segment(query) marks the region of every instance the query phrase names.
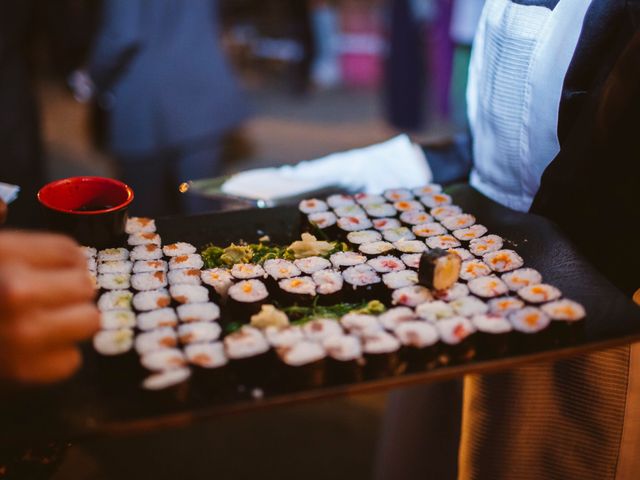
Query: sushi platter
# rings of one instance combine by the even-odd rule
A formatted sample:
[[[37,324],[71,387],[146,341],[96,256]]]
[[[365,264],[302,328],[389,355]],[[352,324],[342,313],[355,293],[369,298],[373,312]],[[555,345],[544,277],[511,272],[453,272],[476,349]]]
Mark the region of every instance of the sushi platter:
[[[379,390],[513,367],[534,361],[559,359],[640,339],[640,310],[585,261],[554,225],[542,218],[505,209],[467,186],[453,186],[444,192],[435,184],[420,189],[387,191],[380,195],[340,195],[304,200],[298,206],[160,219],[129,219],[127,241],[108,250],[85,249],[89,270],[95,275],[103,328],[85,348],[85,367],[70,383],[17,400],[8,418],[1,418],[10,432],[27,436],[43,430],[64,437],[145,430],[166,425],[181,425],[204,417],[319,398]]]

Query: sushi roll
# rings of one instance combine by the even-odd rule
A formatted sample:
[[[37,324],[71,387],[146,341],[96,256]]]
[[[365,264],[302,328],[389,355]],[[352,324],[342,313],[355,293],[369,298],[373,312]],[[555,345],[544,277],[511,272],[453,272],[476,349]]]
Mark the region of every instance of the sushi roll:
[[[186,367],[182,367],[157,372],[147,376],[141,384],[142,394],[141,401],[150,406],[148,413],[152,414],[156,411],[163,413],[176,408],[186,402],[189,396],[189,381],[191,377],[191,370]]]
[[[162,260],[152,260],[146,261],[140,260],[133,263],[133,273],[147,273],[160,271],[165,273],[168,269],[168,266],[166,262]]]
[[[93,344],[94,348],[100,355],[107,356],[117,356],[130,352],[133,346],[134,337],[133,330],[128,328],[123,328],[123,329],[99,331],[93,338]]]
[[[309,257],[295,260],[294,264],[299,270],[301,272],[305,274],[310,275],[319,271],[331,268],[332,266],[331,262],[325,258],[320,257],[316,256]]]
[[[319,229],[324,232],[326,236],[331,237],[338,233],[337,226],[337,217],[334,213],[330,212],[320,212],[316,213],[308,214],[307,221],[310,227],[317,229]]]
[[[366,263],[371,267],[378,273],[386,273],[398,271],[407,269],[405,265],[401,260],[394,256],[390,255],[380,256],[373,258]]]
[[[204,303],[191,303],[178,306],[176,310],[179,320],[184,323],[201,322],[214,322],[220,318],[220,308],[215,303],[209,302]]]
[[[379,204],[370,204],[365,207],[365,211],[370,217],[377,218],[391,217],[396,216],[397,212],[393,205],[386,203],[381,203]]]
[[[228,290],[234,282],[233,276],[228,270],[221,268],[215,268],[213,269],[205,270],[201,271],[201,279],[203,283],[212,289],[213,297],[214,299],[219,300],[226,298]]]
[[[316,286],[316,292],[319,305],[334,305],[338,303],[342,300],[342,290],[344,282],[343,278],[340,272],[332,269],[327,269],[316,272],[312,274],[312,278]]]
[[[372,228],[373,224],[368,218],[364,217],[359,217],[351,216],[349,217],[340,217],[337,222],[338,229],[341,233],[341,237],[346,238],[348,233],[356,231],[365,230]]]
[[[330,256],[330,260],[334,268],[341,269],[351,267],[358,265],[363,264],[368,260],[366,256],[356,252],[336,252]]]
[[[272,347],[276,348],[288,347],[305,339],[305,336],[303,332],[302,327],[289,325],[284,327],[270,326],[264,329],[264,334],[267,340]]]
[[[175,311],[170,308],[164,308],[138,314],[136,322],[138,329],[142,331],[149,331],[163,327],[175,327],[178,323],[178,318]]]
[[[385,199],[383,196],[375,194],[363,193],[359,193],[355,195],[354,194],[354,198],[358,204],[365,206],[367,205],[374,204],[384,203]]]
[[[361,337],[378,332],[383,330],[383,328],[376,317],[372,315],[353,313],[348,313],[340,318],[340,325],[349,333]]]
[[[115,389],[120,392],[136,385],[143,374],[138,362],[138,357],[134,349],[134,332],[129,327],[115,330],[104,330],[97,332],[93,338],[93,348],[98,355],[95,359],[95,366],[100,379],[100,386],[110,392]]]
[[[439,300],[450,302],[469,295],[469,291],[468,287],[464,283],[457,282],[447,289],[443,290],[438,290],[434,291],[434,297]]]
[[[268,287],[274,287],[280,280],[292,278],[301,275],[301,271],[293,262],[282,259],[269,259],[264,264],[264,270],[268,276],[269,281],[267,284]],[[272,282],[272,286],[268,284]],[[274,292],[273,288],[270,289]]]
[[[316,286],[311,277],[305,276],[290,278],[280,280],[278,284],[280,291],[279,295],[285,304],[296,305],[311,305],[316,295]]]
[[[129,235],[127,242],[129,246],[137,246],[141,245],[154,244],[160,246],[161,244],[161,239],[158,233],[150,232],[139,232],[137,233],[133,233]]]
[[[514,297],[502,297],[493,299],[488,302],[489,310],[491,314],[503,315],[504,316],[508,315],[510,312],[521,309],[525,306],[524,302],[518,298]]]
[[[352,383],[362,380],[362,365],[365,363],[362,355],[362,347],[360,339],[353,335],[344,335],[340,334],[327,337],[321,342],[327,354],[327,373],[328,381],[333,384]]]
[[[361,230],[363,231],[350,232],[347,236],[347,240],[350,244],[354,245],[358,245],[375,242],[382,240],[382,235],[380,232],[373,230]]]
[[[416,315],[412,308],[405,307],[394,307],[381,314],[378,318],[378,320],[382,327],[388,331],[393,331],[399,325],[404,322],[416,320]]]
[[[542,283],[542,275],[537,270],[530,268],[523,268],[503,274],[501,278],[509,288],[512,291],[517,291],[524,287]]]
[[[130,288],[131,284],[130,285],[131,275],[129,274],[120,274],[110,273],[108,274],[99,274],[97,277],[98,284],[101,289],[106,290],[122,290]]]
[[[429,194],[420,197],[420,202],[425,206],[431,209],[442,206],[449,205],[452,203],[452,198],[448,195],[444,193],[435,193]]]
[[[491,275],[492,271],[489,266],[480,260],[475,259],[473,260],[469,260],[462,262],[460,273],[460,278],[467,281],[486,276]]]
[[[251,386],[261,386],[267,384],[269,380],[269,375],[272,371],[274,363],[274,357],[267,340],[259,330],[246,325],[237,331],[228,335],[224,339],[224,345],[227,358],[231,361],[230,366],[241,383]]]
[[[407,306],[414,308],[422,303],[432,301],[433,297],[428,289],[422,286],[416,285],[397,289],[392,292],[392,301],[393,305]]]
[[[135,349],[140,356],[143,356],[152,352],[169,348],[175,348],[178,343],[178,338],[174,328],[164,327],[139,334],[135,339]]]
[[[428,184],[423,186],[412,189],[412,193],[417,197],[421,197],[425,195],[439,193],[442,191],[442,187],[438,184]]]
[[[152,351],[140,357],[140,362],[143,367],[152,372],[160,372],[182,368],[186,365],[186,359],[182,351],[176,348],[167,348],[163,349]]]
[[[170,244],[163,247],[163,252],[165,256],[170,257],[174,257],[184,255],[189,255],[194,254],[198,251],[195,246],[189,243],[183,242],[175,242],[177,243]]]
[[[404,200],[402,201],[398,201],[393,203],[393,205],[397,211],[401,212],[418,211],[424,211],[424,206],[420,202],[413,200]]]
[[[462,262],[459,256],[442,249],[435,249],[423,253],[420,260],[418,273],[419,283],[431,289],[440,290],[445,290],[454,284],[458,279],[460,275]]]
[[[483,256],[483,260],[493,271],[501,273],[510,271],[521,268],[524,263],[523,259],[513,250],[504,249],[488,253]]]
[[[326,202],[329,207],[333,209],[344,206],[353,205],[355,204],[355,201],[351,195],[341,194],[334,194],[327,197]]]
[[[510,339],[513,328],[511,324],[505,316],[498,314],[487,313],[483,314],[474,315],[471,320],[476,330],[476,343],[479,355],[486,358],[502,356],[508,352]]]
[[[100,328],[103,330],[110,330],[129,329],[134,328],[136,324],[135,315],[131,310],[111,310],[109,311],[101,312],[100,317]]]
[[[131,261],[141,261],[158,260],[162,259],[163,254],[162,250],[158,245],[152,244],[145,245],[136,246],[132,249],[131,254]]]
[[[86,259],[86,263],[87,269],[88,270],[94,275],[92,276],[96,276],[98,268],[96,259],[95,257],[91,257]]]
[[[418,237],[424,238],[440,236],[446,234],[446,230],[440,223],[434,222],[428,222],[422,224],[414,225],[412,228],[412,232]]]
[[[439,206],[431,209],[430,213],[436,220],[441,221],[448,217],[461,214],[463,210],[459,206],[453,205],[445,205]]]
[[[479,256],[481,257],[486,254],[492,252],[502,249],[504,243],[502,237],[497,235],[491,234],[490,235],[486,235],[480,238],[472,239],[469,245],[469,249],[473,255]]]
[[[282,374],[282,381],[281,386],[287,389],[316,388],[321,387],[325,382],[325,363],[326,353],[322,345],[318,343],[305,340],[303,340],[288,346],[282,347],[277,350],[278,355],[281,362],[280,366],[280,370]]]
[[[474,340],[475,328],[471,321],[466,318],[458,316],[448,318],[439,320],[435,325],[442,342],[443,349],[441,352],[440,360],[443,364],[463,362],[467,361],[475,356],[476,348]]]
[[[182,269],[186,268],[191,269],[203,269],[204,263],[200,255],[196,254],[189,254],[187,255],[181,255],[170,258],[169,263],[169,270]]]
[[[133,294],[132,292],[125,290],[112,290],[102,294],[98,300],[98,307],[100,311],[120,310],[124,309],[131,310]]]
[[[509,290],[506,284],[498,278],[494,276],[490,276],[488,277],[482,277],[470,280],[468,283],[468,287],[471,293],[482,298],[493,298],[507,294]]]
[[[343,334],[342,328],[337,320],[329,318],[316,318],[303,325],[302,330],[306,338],[311,341],[320,342],[329,337]]]
[[[405,211],[400,216],[400,220],[404,223],[411,226],[425,224],[433,222],[433,218],[427,213],[423,211]]]
[[[453,317],[456,315],[454,308],[449,304],[441,300],[434,300],[434,301],[422,303],[416,307],[415,314],[422,319],[430,323],[435,323],[440,320]]]
[[[154,310],[156,309],[169,307],[171,303],[171,298],[168,291],[164,289],[144,291],[135,294],[132,301],[134,309],[141,312]]]
[[[515,332],[514,339],[518,349],[519,350],[527,351],[533,349],[537,349],[548,346],[553,338],[549,328],[551,320],[543,311],[535,307],[526,307],[522,309],[512,312],[508,315],[508,319],[512,326]]]
[[[410,190],[404,189],[389,189],[383,192],[383,196],[389,201],[394,202],[406,200],[412,200],[414,196]]]
[[[169,288],[170,294],[175,301],[180,304],[200,303],[209,302],[209,297],[208,292],[206,288],[202,286],[192,285],[174,285]]]
[[[383,238],[388,242],[394,243],[403,240],[414,240],[416,237],[412,231],[406,227],[402,226],[400,227],[387,229],[383,231]]]
[[[150,218],[140,217],[131,217],[127,219],[125,226],[125,231],[127,234],[140,233],[151,233],[156,231],[155,220]]]
[[[364,370],[364,375],[365,379],[373,379],[383,377],[392,376],[399,372],[400,360],[399,353],[400,347],[400,343],[397,338],[383,330],[363,336],[363,350],[365,363]]]
[[[489,308],[487,304],[478,298],[471,296],[466,296],[450,302],[449,304],[454,310],[457,315],[466,317],[470,317],[474,315],[484,314],[488,312]]]
[[[425,243],[419,240],[400,240],[393,243],[396,250],[401,254],[419,254],[425,252],[427,248]]]
[[[446,250],[452,248],[460,247],[461,245],[460,241],[454,237],[450,235],[436,235],[438,236],[427,237],[426,242],[427,246],[431,249],[442,249]]]
[[[385,285],[388,289],[395,290],[410,286],[417,285],[418,281],[418,273],[412,270],[401,270],[384,274],[382,278]]]
[[[349,218],[353,217],[357,218],[366,219],[367,215],[363,208],[357,205],[347,205],[339,207],[334,209],[335,215],[339,218]]]
[[[453,248],[447,249],[448,252],[453,253],[454,253],[460,257],[462,261],[470,260],[474,258],[470,251],[464,248],[459,247],[457,248]]]
[[[518,296],[528,303],[534,304],[538,304],[556,300],[561,297],[561,291],[555,287],[547,284],[535,284],[519,289],[517,292]]]
[[[372,222],[373,227],[375,230],[384,232],[385,230],[397,228],[401,226],[401,224],[399,220],[395,218],[379,218],[377,219],[373,219]]]
[[[379,275],[368,265],[355,265],[357,266],[347,268],[343,273],[345,300],[357,303],[365,300],[380,299],[386,293]]]
[[[221,328],[216,322],[194,322],[182,324],[178,328],[178,339],[182,345],[187,345],[199,343],[206,343],[215,341],[219,339],[221,332]]]
[[[423,371],[436,365],[438,360],[438,350],[439,336],[436,327],[426,322],[414,320],[403,322],[395,328],[394,333],[402,345],[400,352],[400,358],[402,362],[406,364],[406,371],[411,372]]]
[[[207,343],[191,344],[186,346],[184,350],[187,361],[191,366],[193,370],[193,383],[196,390],[208,396],[212,393],[216,393],[227,388],[230,382],[228,371],[229,362],[222,342],[211,342]]]
[[[407,267],[411,269],[417,270],[419,267],[420,260],[421,256],[421,253],[417,253],[413,254],[402,254],[400,258]]]
[[[157,290],[165,287],[168,285],[167,276],[164,272],[160,271],[135,274],[131,276],[131,285],[135,290],[142,291]]]
[[[173,270],[168,273],[167,277],[169,285],[201,285],[201,270],[197,269],[181,269],[177,270]]]
[[[132,268],[133,264],[129,261],[106,261],[100,263],[94,271],[97,271],[98,274],[129,274],[132,272]]]
[[[488,229],[483,225],[477,224],[470,227],[453,231],[453,235],[459,240],[467,242],[481,237],[487,233]]]
[[[324,201],[317,199],[314,198],[310,199],[306,199],[301,201],[298,206],[299,211],[305,216],[315,213],[324,212],[328,211],[329,207]]]
[[[129,259],[129,251],[125,248],[109,248],[99,251],[97,254],[97,258],[98,262],[113,261],[125,261]]]
[[[457,214],[444,218],[441,222],[444,227],[449,230],[453,231],[470,227],[476,223],[476,217],[470,214]]]
[[[364,255],[370,259],[375,258],[382,255],[388,255],[396,251],[393,244],[385,241],[381,241],[377,242],[367,243],[359,245],[358,249],[360,253]]]
[[[574,301],[567,299],[562,299],[542,305],[541,310],[552,320],[551,325],[556,337],[562,342],[571,342],[576,340],[582,333],[584,327],[586,312],[582,305]]]
[[[243,323],[249,323],[252,316],[258,313],[268,297],[268,292],[266,287],[263,282],[254,279],[241,281],[235,284],[229,288],[228,293],[227,305],[233,321]]]

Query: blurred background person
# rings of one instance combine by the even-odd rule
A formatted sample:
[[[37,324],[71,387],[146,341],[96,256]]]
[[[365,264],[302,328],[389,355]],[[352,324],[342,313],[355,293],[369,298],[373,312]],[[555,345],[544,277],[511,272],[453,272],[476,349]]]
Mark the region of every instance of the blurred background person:
[[[149,2],[142,0],[110,0],[103,3],[101,22],[88,64],[87,73],[96,90],[100,104],[107,112],[107,147],[116,156],[120,177],[134,189],[137,197],[132,212],[154,216],[199,210],[198,198],[179,195],[178,186],[182,181],[217,176],[220,172],[220,154],[223,135],[247,117],[248,109],[220,47],[218,24],[218,0],[156,0]]]

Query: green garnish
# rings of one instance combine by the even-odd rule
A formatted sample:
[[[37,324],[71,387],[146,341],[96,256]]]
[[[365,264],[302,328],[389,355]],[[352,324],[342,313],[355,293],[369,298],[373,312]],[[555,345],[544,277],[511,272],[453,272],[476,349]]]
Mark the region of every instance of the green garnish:
[[[321,306],[317,305],[317,297],[309,308],[295,305],[289,307],[281,308],[292,321],[292,325],[302,325],[316,318],[333,318],[337,319],[349,313],[369,314],[374,315],[382,313],[387,309],[380,301],[376,300],[354,304],[355,303],[341,303],[329,306]]]

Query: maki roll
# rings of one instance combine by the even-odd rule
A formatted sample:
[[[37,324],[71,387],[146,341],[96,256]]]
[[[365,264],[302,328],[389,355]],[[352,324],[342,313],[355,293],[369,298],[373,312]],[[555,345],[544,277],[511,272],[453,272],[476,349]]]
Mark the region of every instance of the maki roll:
[[[193,322],[183,324],[178,327],[178,337],[182,345],[187,345],[199,343],[206,343],[218,340],[221,333],[221,328],[216,322]]]
[[[210,394],[224,389],[229,386],[228,364],[229,362],[224,350],[224,346],[222,342],[212,342],[210,343],[190,344],[185,347],[185,355],[188,363],[192,366],[193,372],[193,383],[197,392],[202,392],[206,397]]]
[[[384,288],[381,282],[380,276],[368,265],[356,265],[356,266],[348,268],[343,272],[343,277],[345,285],[344,292],[347,301],[357,303],[366,300],[381,298],[384,293]]]
[[[383,282],[388,289],[394,290],[415,285],[418,283],[418,275],[416,271],[410,270],[399,270],[401,271],[391,272],[383,275]]]
[[[323,231],[325,235],[329,236],[333,236],[338,233],[337,226],[337,217],[334,213],[330,212],[321,212],[317,213],[308,214],[307,221],[310,227]]]
[[[93,346],[96,352],[103,356],[118,356],[126,354],[132,350],[134,339],[134,334],[132,329],[128,328],[121,328],[123,329],[99,331],[93,338]]]
[[[263,334],[257,329],[246,325],[235,332],[228,335],[224,338],[224,344],[226,356],[231,362],[230,366],[240,382],[250,386],[265,385],[269,380],[268,376],[272,370],[273,362],[274,358],[267,341]]]
[[[189,243],[183,242],[175,242],[177,243],[170,244],[163,247],[163,252],[165,256],[170,257],[174,257],[184,255],[188,255],[195,254],[197,250],[195,246]]]
[[[321,342],[327,354],[327,374],[329,382],[336,384],[356,382],[362,380],[362,366],[364,362],[362,355],[362,347],[360,339],[353,335],[344,335],[340,334],[327,337]]]
[[[150,218],[140,217],[129,217],[126,222],[125,227],[125,233],[130,234],[142,232],[155,232],[156,230],[155,220]]]
[[[412,309],[407,307],[394,307],[381,314],[378,319],[383,328],[389,331],[393,331],[399,325],[404,322],[416,320],[416,315]]]
[[[270,345],[275,348],[288,347],[305,339],[303,331],[300,326],[293,326],[289,325],[284,327],[270,326],[263,330],[265,335]]]
[[[433,222],[433,218],[430,215],[423,211],[405,211],[400,216],[400,220],[404,223],[412,226],[430,223]]]
[[[318,343],[305,340],[303,340],[284,347],[278,348],[277,352],[281,362],[281,370],[283,378],[282,386],[288,389],[313,388],[321,387],[325,382],[325,361],[326,353],[322,345]]]
[[[137,246],[141,245],[154,244],[160,246],[161,244],[161,239],[158,233],[152,232],[139,232],[137,233],[133,233],[129,235],[127,243],[131,246]]]
[[[453,235],[458,239],[462,241],[469,241],[480,238],[488,232],[488,229],[483,225],[477,224],[470,227],[453,231]]]
[[[470,260],[474,258],[470,251],[464,248],[452,248],[447,250],[448,252],[457,254],[461,259],[463,261]]]
[[[347,234],[351,232],[370,229],[372,226],[372,222],[368,218],[364,217],[357,217],[351,216],[349,217],[340,217],[337,222],[337,226],[342,233],[342,237],[346,238]]]
[[[473,316],[471,321],[477,331],[476,340],[479,355],[483,357],[495,357],[503,355],[507,353],[512,330],[512,325],[504,315],[487,313]]]
[[[386,203],[381,203],[379,204],[370,204],[365,207],[366,212],[370,217],[377,218],[391,217],[396,216],[397,212],[393,205]]]
[[[277,283],[280,289],[280,296],[285,304],[306,305],[310,305],[314,300],[316,293],[316,286],[311,277],[304,276],[302,277],[290,278],[281,280]]]
[[[133,265],[133,273],[148,273],[160,271],[165,273],[168,269],[168,266],[166,262],[162,260],[148,260],[150,261],[138,260]]]
[[[471,296],[466,296],[450,302],[450,305],[454,310],[457,315],[468,317],[475,315],[487,313],[489,309],[488,305],[478,298]]]
[[[470,227],[476,223],[476,217],[470,214],[458,214],[449,216],[441,220],[442,225],[449,230],[453,231]]]
[[[461,214],[463,210],[459,206],[453,205],[443,205],[431,209],[430,213],[436,220],[441,221],[448,217]]]
[[[323,201],[318,199],[312,198],[314,199],[306,199],[301,201],[298,206],[299,211],[305,216],[310,214],[328,211],[328,205]]]
[[[412,231],[409,228],[402,226],[395,228],[390,228],[383,231],[383,238],[387,241],[392,243],[397,242],[403,240],[413,240],[416,238]]]
[[[142,291],[157,290],[166,287],[168,283],[166,274],[161,271],[135,274],[131,276],[131,285],[135,290]]]
[[[552,320],[544,312],[535,307],[526,307],[522,309],[512,312],[507,316],[515,332],[515,341],[519,349],[526,351],[543,347],[548,346],[552,338],[552,334],[548,329]]]
[[[457,282],[447,289],[434,291],[434,297],[439,300],[450,302],[469,295],[469,290],[467,285]]]
[[[308,275],[312,275],[312,274],[322,270],[331,268],[332,266],[331,262],[325,258],[320,257],[316,256],[304,258],[302,259],[298,259],[294,261],[295,266],[303,273]]]
[[[139,355],[143,356],[152,352],[169,348],[175,348],[178,342],[178,338],[174,329],[168,327],[165,327],[139,334],[135,339],[135,349]]]
[[[514,297],[502,297],[493,299],[488,302],[489,310],[490,314],[506,315],[511,312],[523,308],[525,305],[523,301],[518,298]]]
[[[117,330],[125,328],[129,329],[134,328],[136,324],[135,315],[131,310],[111,310],[109,311],[101,312],[100,317],[100,328],[103,330]]]
[[[97,278],[98,284],[101,289],[106,290],[121,290],[130,288],[131,284],[130,285],[131,274],[120,274],[110,273],[108,274],[99,274]]]
[[[341,194],[334,194],[327,197],[326,202],[329,207],[333,209],[344,206],[353,205],[355,204],[355,201],[351,195]]]
[[[420,259],[418,274],[419,283],[429,288],[437,290],[445,290],[453,285],[459,279],[462,262],[461,258],[457,255],[441,249],[433,249],[433,250],[423,253]]]
[[[395,251],[393,244],[383,241],[378,242],[366,243],[359,246],[358,248],[359,252],[367,256],[367,258],[375,258],[381,255],[388,255]]]
[[[184,323],[199,322],[214,322],[220,318],[220,308],[215,303],[209,302],[204,303],[191,303],[177,306],[177,314],[180,321]]]
[[[492,272],[489,266],[480,260],[475,259],[473,260],[469,260],[462,262],[460,273],[460,278],[467,281],[473,280],[473,279],[490,275]]]
[[[343,316],[340,320],[340,324],[345,330],[351,334],[361,337],[384,330],[376,317],[372,315],[354,313],[350,313]]]
[[[386,230],[400,227],[401,224],[399,220],[394,218],[379,218],[372,220],[373,228],[376,230],[384,232]]]
[[[402,346],[400,353],[401,360],[406,364],[406,368],[408,372],[415,372],[434,367],[437,363],[438,359],[438,348],[439,336],[435,327],[427,322],[414,320],[403,322],[396,327],[394,332]]]
[[[178,323],[178,318],[174,310],[170,308],[164,308],[162,309],[155,310],[148,312],[142,313],[137,316],[137,326],[140,331],[148,331],[164,327],[175,327]]]
[[[561,297],[561,291],[555,287],[547,284],[536,284],[521,288],[517,292],[518,296],[529,303],[538,304],[555,300]]]
[[[542,283],[542,275],[537,270],[530,268],[522,268],[502,275],[502,279],[511,291],[517,291],[524,287]]]
[[[410,190],[404,189],[389,189],[383,192],[383,196],[389,201],[394,202],[405,200],[412,200],[414,196]]]
[[[400,240],[393,243],[396,250],[401,254],[419,254],[425,252],[427,248],[425,243],[419,240]]]
[[[133,248],[131,252],[131,261],[139,261],[160,260],[163,255],[162,249],[158,245],[152,244],[145,245],[140,245]]]
[[[308,340],[318,342],[322,342],[325,338],[338,335],[342,335],[343,331],[338,321],[334,319],[326,318],[317,318],[306,323],[302,328],[303,333]]]
[[[456,315],[455,311],[451,305],[441,300],[435,300],[433,301],[423,303],[417,306],[415,312],[417,316],[426,321],[431,323],[435,323],[440,320],[447,318],[450,318]]]
[[[202,269],[204,263],[200,255],[196,254],[190,254],[186,255],[181,255],[170,258],[169,263],[169,270],[182,269],[186,268],[191,269]]]
[[[393,206],[394,206],[396,210],[400,212],[419,211],[424,211],[424,206],[420,202],[413,200],[401,200],[403,201],[394,202]]]
[[[424,287],[416,285],[397,289],[392,294],[392,301],[393,305],[398,305],[412,307],[416,307],[422,303],[431,301],[433,298],[429,290]]]
[[[160,412],[165,412],[179,406],[186,401],[189,395],[189,380],[191,376],[191,370],[185,367],[160,371],[145,378],[141,385],[143,393],[143,400],[147,405],[151,405],[151,412],[157,409]]]
[[[439,236],[446,234],[446,230],[440,223],[434,222],[428,222],[422,224],[414,225],[412,228],[412,232],[418,237],[425,238]]]
[[[498,278],[494,276],[490,276],[488,277],[482,277],[470,280],[468,283],[468,287],[471,293],[482,298],[493,298],[507,294],[509,290],[506,284]]]
[[[197,269],[181,269],[177,270],[173,270],[169,272],[167,277],[169,285],[201,285],[201,270]]]
[[[124,309],[131,310],[133,294],[132,292],[125,290],[112,290],[102,294],[98,300],[98,307],[100,311],[120,310]]]
[[[203,303],[208,302],[209,298],[207,289],[204,287],[196,285],[174,285],[169,288],[170,294],[175,301],[180,304],[199,303]]]
[[[522,267],[524,263],[523,259],[514,251],[512,250],[503,249],[488,253],[483,256],[483,260],[493,271],[501,273],[511,271]]]
[[[237,283],[230,287],[228,291],[228,308],[234,322],[249,323],[252,316],[260,312],[262,305],[267,301],[268,293],[266,286],[261,281],[253,279],[254,280],[245,280]]]
[[[289,279],[301,275],[301,270],[291,261],[280,259],[269,259],[264,264],[264,269],[268,277],[267,285],[272,292],[276,293],[277,291],[275,288],[278,282],[284,279]]]
[[[476,330],[471,321],[466,318],[458,316],[448,318],[440,320],[435,324],[444,348],[441,357],[442,364],[462,362],[470,360],[475,354],[474,334]]]
[[[330,260],[335,268],[343,268],[352,267],[357,265],[364,264],[367,260],[366,256],[356,252],[336,252],[330,256]]]
[[[372,204],[377,204],[385,202],[385,198],[381,195],[365,193],[357,193],[354,197],[357,203],[364,206]]]
[[[129,259],[129,251],[125,248],[110,248],[102,250],[97,253],[97,258],[98,262],[113,261],[125,261]]]
[[[421,187],[413,188],[412,193],[417,197],[422,197],[422,196],[436,193],[440,193],[442,191],[442,187],[438,184],[428,184]]]
[[[559,340],[565,342],[575,341],[580,335],[584,326],[584,321],[586,314],[584,307],[580,304],[574,301],[567,299],[563,299],[548,303],[542,306],[541,310],[552,320],[551,327]]]
[[[472,239],[470,242],[469,249],[473,255],[482,256],[488,253],[496,251],[502,249],[503,245],[503,240],[500,236],[491,234],[490,235],[486,235],[480,238]]]
[[[452,198],[448,195],[444,193],[432,193],[419,197],[422,204],[429,208],[434,208],[442,206],[449,205],[452,203]]]
[[[154,310],[156,309],[169,307],[171,303],[171,298],[168,291],[165,289],[159,289],[157,290],[143,291],[134,295],[133,300],[133,306],[136,310],[141,312]]]
[[[152,351],[140,357],[140,362],[143,367],[152,372],[161,372],[181,368],[186,365],[186,359],[182,351],[176,348],[167,348],[163,349]]]
[[[216,268],[212,269],[201,271],[201,281],[212,290],[213,298],[219,300],[226,298],[228,290],[234,282],[232,274],[228,270],[221,268]]]
[[[396,337],[382,330],[369,334],[363,338],[363,350],[365,362],[364,375],[365,379],[373,379],[383,377],[392,376],[399,372],[400,360],[399,353],[400,347],[400,343]]]
[[[380,232],[373,230],[361,230],[363,231],[350,232],[347,236],[347,240],[350,244],[354,245],[358,245],[375,242],[382,240],[382,235]]]
[[[366,263],[371,267],[378,273],[387,273],[397,271],[405,270],[406,268],[405,264],[401,260],[394,256],[390,255],[380,256],[373,258]]]
[[[432,249],[442,249],[446,250],[450,248],[453,248],[461,246],[460,241],[454,237],[450,235],[436,235],[438,236],[427,237],[426,242],[427,246]]]
[[[99,274],[130,274],[132,271],[132,263],[129,261],[105,261],[98,264],[94,270],[95,271]],[[95,265],[95,259],[94,262]]]
[[[413,254],[402,254],[400,258],[403,262],[408,268],[417,270],[419,267],[419,265],[421,257],[421,253],[417,253]]]
[[[352,217],[366,219],[367,217],[366,213],[363,208],[357,205],[347,205],[339,207],[334,209],[335,215],[340,218],[350,218]]]
[[[340,302],[342,298],[343,278],[340,272],[335,270],[328,269],[316,272],[312,274],[312,278],[316,286],[316,292],[318,300],[318,304],[323,305],[333,305]]]

